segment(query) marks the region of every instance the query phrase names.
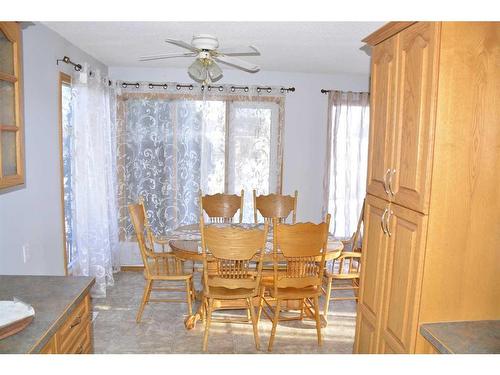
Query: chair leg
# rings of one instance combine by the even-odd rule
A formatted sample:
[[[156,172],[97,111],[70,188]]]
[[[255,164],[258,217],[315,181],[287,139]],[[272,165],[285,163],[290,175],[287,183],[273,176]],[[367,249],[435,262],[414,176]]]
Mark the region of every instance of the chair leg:
[[[258,329],[258,324],[255,310],[254,309],[252,298],[248,298],[247,301],[249,307],[249,311],[251,316],[252,325],[253,325],[254,338],[256,350],[260,350],[260,341]]]
[[[186,297],[188,309],[188,316],[191,316],[192,314],[192,305],[191,286],[191,279],[187,279],[189,280],[186,280]]]
[[[259,324],[262,311],[264,302],[263,297],[264,299],[265,287],[262,286],[260,289],[259,300],[259,306],[257,316],[257,324]]]
[[[206,315],[207,309],[206,298],[204,297],[203,296],[200,302],[200,306],[199,309],[201,317],[203,324],[206,324]]]
[[[206,313],[206,317],[205,330],[203,342],[203,351],[205,352],[207,351],[208,341],[209,328],[211,323],[212,313],[213,306],[214,300],[213,298],[209,298],[208,301],[208,310]]]
[[[359,296],[358,297],[359,289],[359,279],[352,279],[353,292],[355,297],[356,302],[358,302]]]
[[[328,322],[328,317],[329,305],[331,296],[332,284],[332,277],[328,277],[327,280],[328,283],[326,292],[325,297],[325,302],[324,309],[323,313],[325,321]]]
[[[141,320],[144,308],[149,299],[151,292],[152,282],[153,281],[148,279],[147,281],[146,279],[146,285],[144,291],[142,300],[136,317],[136,321],[138,324]]]
[[[314,296],[314,307],[316,326],[317,331],[318,345],[320,346],[322,345],[321,326],[319,310],[319,298],[318,296]]]
[[[268,346],[268,351],[271,352],[274,341],[277,325],[279,318],[281,306],[281,302],[280,299],[276,299],[276,308],[274,313],[272,330]]]

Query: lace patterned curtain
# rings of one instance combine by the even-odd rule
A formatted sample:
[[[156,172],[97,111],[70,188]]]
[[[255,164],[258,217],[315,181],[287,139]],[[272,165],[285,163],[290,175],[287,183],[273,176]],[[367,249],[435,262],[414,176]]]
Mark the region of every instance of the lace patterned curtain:
[[[72,204],[73,230],[72,239],[76,254],[73,266],[73,275],[94,276],[97,280],[91,294],[95,297],[106,297],[106,287],[114,285],[113,271],[118,269],[118,238],[116,190],[116,138],[112,112],[114,106],[107,79],[96,69],[90,77],[86,64],[81,73],[75,73],[72,79],[72,108],[73,138],[71,163],[73,200]]]
[[[138,201],[139,196],[144,197],[149,221],[156,235],[166,235],[178,226],[199,222],[198,196],[200,189],[205,195],[224,192],[239,193],[244,188],[246,194],[244,214],[245,221],[252,221],[253,215],[251,192],[254,188],[263,193],[281,191],[281,144],[284,103],[283,96],[231,95],[224,93],[185,94],[168,92],[148,91],[132,88],[121,92],[117,99],[118,177],[119,217],[120,239],[125,240],[133,238],[134,234],[127,210],[128,204]]]
[[[359,93],[351,92],[331,91],[328,97],[327,165],[325,169],[324,188],[325,195],[323,213],[330,213],[333,219],[330,225],[330,230],[337,238],[349,238],[356,229],[359,216],[366,193],[367,162],[369,120],[369,94],[365,92]]]

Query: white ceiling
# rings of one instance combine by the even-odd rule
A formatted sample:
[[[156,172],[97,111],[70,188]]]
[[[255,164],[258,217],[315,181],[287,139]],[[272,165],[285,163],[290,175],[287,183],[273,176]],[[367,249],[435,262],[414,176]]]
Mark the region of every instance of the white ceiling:
[[[138,62],[138,56],[150,54],[186,51],[181,48],[164,42],[165,38],[181,39],[190,42],[193,34],[204,33],[216,35],[222,48],[240,45],[255,45],[261,50],[261,56],[244,58],[259,65],[263,71],[282,71],[316,73],[346,73],[369,74],[369,56],[360,48],[364,45],[360,40],[380,27],[385,22],[44,22],[44,24],[92,56],[109,66],[148,67],[188,67],[191,58],[178,58],[146,62]]]

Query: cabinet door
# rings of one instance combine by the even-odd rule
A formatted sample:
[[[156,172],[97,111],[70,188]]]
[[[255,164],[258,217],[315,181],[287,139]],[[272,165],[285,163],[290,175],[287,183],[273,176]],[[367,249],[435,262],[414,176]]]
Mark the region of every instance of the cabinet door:
[[[382,290],[385,273],[385,262],[387,242],[387,238],[381,226],[385,211],[389,209],[389,204],[385,201],[379,198],[367,194],[364,215],[364,232],[365,234],[363,239],[359,297],[354,352],[357,353],[375,353],[377,349],[379,332],[378,327],[380,326],[382,302]]]
[[[387,256],[385,272],[383,306],[381,324],[381,334],[379,352],[384,353],[410,353],[414,352],[417,330],[417,323],[423,268],[423,261],[425,249],[425,239],[427,216],[392,203],[387,221],[390,234],[387,249]]]
[[[390,188],[394,194],[393,202],[423,213],[428,213],[434,132],[435,105],[437,90],[437,80],[439,37],[440,24],[435,22],[419,22],[404,30],[399,34],[398,59],[398,82],[396,122],[394,146],[394,160],[390,178]]]
[[[21,91],[22,85],[21,78],[22,74],[21,69],[21,32],[18,22],[0,22],[0,190],[24,183],[23,161],[22,122],[22,95]]]
[[[371,78],[371,87],[369,147],[368,154],[367,185],[367,192],[371,194],[387,200],[391,199],[390,193],[387,185],[385,181],[387,178],[392,166],[392,154],[394,133],[396,84],[397,48],[398,38],[399,37],[395,36],[375,46],[372,53]]]

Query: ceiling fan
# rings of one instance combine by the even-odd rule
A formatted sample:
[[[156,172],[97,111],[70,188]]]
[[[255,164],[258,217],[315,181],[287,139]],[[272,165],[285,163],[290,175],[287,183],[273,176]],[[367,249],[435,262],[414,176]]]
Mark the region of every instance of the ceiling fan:
[[[255,46],[227,48],[218,49],[219,45],[217,37],[207,34],[198,34],[193,36],[191,44],[180,40],[170,39],[164,40],[167,42],[189,50],[190,52],[169,53],[144,56],[140,57],[139,61],[148,61],[179,57],[196,57],[196,60],[188,67],[188,74],[196,81],[206,84],[219,80],[223,75],[221,68],[217,65],[216,61],[252,73],[254,73],[260,70],[259,66],[240,59],[233,56],[260,56],[259,50]]]

